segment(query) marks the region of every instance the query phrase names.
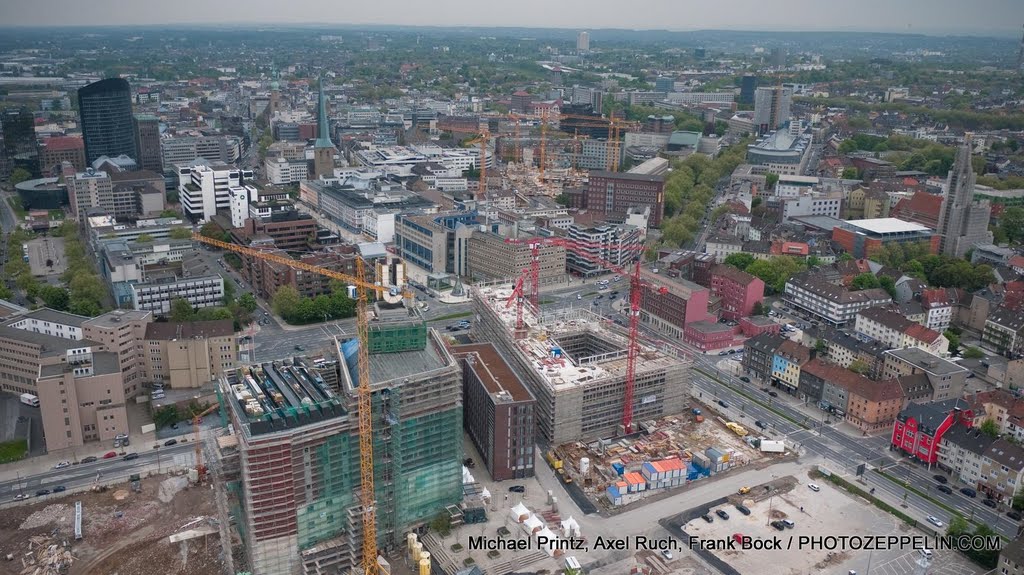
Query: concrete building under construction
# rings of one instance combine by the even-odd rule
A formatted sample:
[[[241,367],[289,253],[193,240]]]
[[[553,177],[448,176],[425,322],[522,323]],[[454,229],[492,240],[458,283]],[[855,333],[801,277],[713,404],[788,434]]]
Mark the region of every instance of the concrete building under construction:
[[[544,312],[539,320],[526,306],[523,311],[526,332],[522,338],[515,338],[516,309],[506,305],[512,290],[506,285],[476,288],[474,295],[475,316],[474,337],[498,346],[536,398],[535,414],[539,442],[555,445],[581,440],[588,441],[622,434],[621,428],[625,393],[628,340],[625,333],[617,333],[606,327],[607,320],[587,310],[575,309]],[[690,386],[689,361],[643,347],[636,365],[633,413],[634,427],[646,421],[686,410]]]
[[[253,572],[268,575],[306,575],[348,572],[360,564],[362,547],[359,446],[356,390],[358,339],[335,340],[336,359],[315,364],[302,359],[243,367],[225,375],[218,386],[221,403],[238,439],[239,469],[236,480],[228,483],[233,513]],[[406,532],[421,527],[447,507],[458,504],[462,495],[462,388],[460,368],[435,331],[427,329],[422,319],[404,308],[387,309],[377,305],[370,333],[376,505],[378,545],[383,551],[402,543]]]

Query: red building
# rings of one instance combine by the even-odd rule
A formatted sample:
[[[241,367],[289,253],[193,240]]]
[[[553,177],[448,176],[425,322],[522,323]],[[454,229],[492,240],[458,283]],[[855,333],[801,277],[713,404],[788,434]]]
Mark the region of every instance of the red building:
[[[74,166],[76,171],[81,172],[85,171],[86,161],[84,143],[81,137],[67,136],[59,136],[49,138],[43,141],[39,149],[40,172],[46,177],[54,173],[59,173],[61,164],[65,161],[69,162]]]
[[[720,297],[722,301],[721,317],[730,320],[735,320],[752,315],[755,305],[763,300],[765,284],[762,280],[731,265],[717,265],[711,268],[711,282],[710,287],[712,295]]]
[[[659,227],[664,213],[664,177],[641,174],[625,173],[591,170],[589,174],[585,204],[588,209],[606,215],[625,215],[629,208],[649,206],[651,210],[648,227]]]
[[[917,403],[909,403],[897,416],[894,424],[890,447],[891,451],[897,449],[928,465],[936,463],[938,450],[944,433],[954,425],[972,426],[973,412],[968,402],[958,398],[929,404]]]
[[[705,352],[728,348],[739,344],[735,336],[737,328],[712,321],[700,321],[687,324],[684,330],[683,338],[685,342]]]
[[[641,298],[641,320],[677,339],[683,339],[684,329],[690,323],[707,320],[714,321],[715,317],[709,316],[708,309],[710,294],[707,288],[681,278],[670,278],[643,271],[644,278],[650,285],[644,288]]]

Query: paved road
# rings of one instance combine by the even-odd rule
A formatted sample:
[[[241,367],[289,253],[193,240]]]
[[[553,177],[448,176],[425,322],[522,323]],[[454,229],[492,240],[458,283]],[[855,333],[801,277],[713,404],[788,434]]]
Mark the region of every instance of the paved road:
[[[757,385],[746,384],[733,375],[722,372],[714,365],[719,357],[698,355],[694,358],[696,366],[750,395],[795,420],[816,426],[813,430],[804,429],[779,415],[699,373],[695,373],[694,384],[708,404],[722,398],[729,406],[726,412],[753,427],[753,420],[759,420],[768,424],[772,434],[782,435],[799,444],[803,451],[823,457],[827,464],[850,473],[861,463],[885,467],[891,475],[907,479],[912,487],[927,492],[929,496],[956,510],[966,518],[973,518],[980,523],[987,524],[1003,535],[1015,536],[1018,524],[1004,515],[1005,509],[997,512],[980,504],[980,500],[968,498],[955,491],[949,495],[934,490],[935,481],[931,475],[939,472],[906,461],[888,450],[887,436],[852,437],[827,424],[822,427],[820,422],[808,421],[808,416],[794,407],[788,398],[772,399],[761,391]],[[934,515],[948,525],[949,513],[928,499],[920,497],[870,470],[865,476],[869,486],[888,494],[890,500],[905,501],[913,511],[911,516],[923,521],[927,515]]]
[[[56,486],[63,486],[70,490],[79,487],[91,485],[99,473],[102,479],[125,478],[134,473],[141,473],[150,469],[166,468],[170,465],[186,465],[194,460],[194,444],[190,442],[169,447],[138,452],[138,459],[126,462],[120,457],[109,459],[101,459],[92,463],[75,465],[61,469],[55,469],[14,480],[0,481],[0,502],[12,501],[19,492],[33,496],[38,489],[52,489]]]

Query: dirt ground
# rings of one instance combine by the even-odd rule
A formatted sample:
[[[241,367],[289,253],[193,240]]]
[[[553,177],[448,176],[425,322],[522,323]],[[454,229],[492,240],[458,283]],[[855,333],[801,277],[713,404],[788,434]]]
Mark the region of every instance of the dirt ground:
[[[46,538],[46,544],[69,545],[74,559],[69,570],[59,572],[71,575],[149,575],[157,572],[169,575],[208,575],[221,572],[220,541],[217,533],[179,543],[170,543],[167,536],[189,529],[216,528],[216,510],[210,488],[188,488],[185,478],[160,475],[142,480],[142,493],[132,493],[126,484],[99,494],[88,492],[72,494],[62,498],[50,498],[44,503],[13,507],[0,514],[0,555],[13,554],[14,561],[0,561],[0,575],[23,574],[22,560],[35,546],[30,541]],[[74,542],[74,511],[76,500],[83,503],[83,540]]]

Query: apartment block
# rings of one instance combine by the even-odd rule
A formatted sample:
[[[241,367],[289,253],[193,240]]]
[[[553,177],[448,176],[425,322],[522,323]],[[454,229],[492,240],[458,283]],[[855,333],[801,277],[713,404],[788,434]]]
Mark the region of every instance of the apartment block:
[[[1000,306],[986,318],[982,335],[982,342],[990,346],[1002,355],[1014,356],[1024,353],[1024,315],[1013,309]]]
[[[925,326],[940,333],[944,332],[949,326],[952,320],[956,301],[951,295],[951,290],[944,288],[924,290],[921,294],[920,304],[926,311],[926,319]]]
[[[198,161],[189,165],[178,168],[179,184],[179,196],[182,207],[186,216],[199,221],[209,221],[219,209],[229,210],[231,197],[230,188],[240,186],[253,177],[253,172],[218,163],[212,164],[205,161]]]
[[[643,256],[643,232],[635,226],[623,225],[604,225],[587,227],[571,224],[568,230],[568,239],[576,242],[579,247],[566,253],[566,266],[569,272],[580,277],[586,278],[609,272],[608,269],[597,263],[599,261],[608,262],[625,268]]]
[[[937,356],[948,355],[949,341],[940,333],[925,327],[901,315],[898,310],[886,307],[875,307],[861,310],[856,316],[854,328],[856,332],[891,348],[901,349],[908,347],[917,347]]]
[[[609,216],[614,215],[624,216],[631,207],[651,207],[649,226],[658,228],[664,215],[664,177],[643,174],[608,172],[597,169],[590,172],[585,196],[587,209]],[[605,166],[595,166],[600,169]]]
[[[937,464],[939,449],[943,436],[953,425],[963,425],[969,427],[974,415],[968,403],[960,399],[953,399],[929,404],[919,403],[908,403],[894,420],[891,442],[891,449],[897,449],[925,464]]]
[[[904,349],[886,351],[883,373],[883,377],[887,379],[922,373],[927,376],[933,390],[932,401],[942,401],[961,397],[969,370],[955,363],[946,360],[917,347],[909,347]]]
[[[834,284],[814,272],[803,272],[792,277],[785,285],[783,297],[787,303],[816,317],[829,325],[842,326],[856,319],[857,314],[864,309],[891,303],[892,299],[884,290],[877,288],[858,291],[851,291],[843,286]]]
[[[129,432],[124,391],[117,353],[95,351],[94,347],[78,347],[66,350],[61,362],[40,366],[36,386],[36,394],[39,398],[47,450],[52,451],[80,446],[87,441],[101,441],[112,440],[117,434]]]
[[[534,418],[535,399],[492,343],[453,346],[452,353],[461,363],[463,376],[464,426],[482,458],[492,479],[498,481],[534,476],[534,432],[536,425]]]
[[[971,488],[978,489],[982,474],[982,469],[986,453],[995,442],[997,438],[989,436],[974,428],[961,425],[954,425],[942,435],[938,452],[938,461],[939,465],[949,470],[952,475]]]
[[[82,327],[83,338],[94,341],[104,346],[106,350],[117,353],[118,367],[121,372],[124,387],[123,394],[126,399],[130,399],[144,392],[143,383],[149,381],[150,373],[146,368],[144,338],[147,328],[154,320],[153,312],[147,311],[115,310],[83,322]]]
[[[682,278],[673,278],[655,275],[652,268],[641,270],[647,285],[641,294],[640,313],[640,320],[650,325],[655,329],[677,339],[682,339],[687,325],[691,323],[709,320],[714,321],[714,317],[709,315],[709,307],[710,293],[709,289]]]
[[[147,324],[143,341],[139,342],[144,350],[144,365],[152,381],[162,383],[173,389],[198,388],[220,378],[228,371],[237,368],[238,345],[231,320],[190,322],[155,322]]]
[[[180,298],[185,299],[195,308],[210,307],[221,305],[224,295],[224,278],[218,274],[194,277],[184,277],[172,272],[166,275],[152,274],[147,283],[131,284],[129,287],[132,309],[150,311],[158,315],[170,313],[172,300]]]
[[[711,279],[710,284],[712,296],[720,297],[722,301],[721,317],[730,320],[735,320],[752,315],[756,305],[763,301],[765,284],[762,280],[735,267],[728,265],[717,265],[712,267],[710,273]]]
[[[243,257],[243,265],[240,271],[243,278],[252,285],[257,295],[268,300],[282,286],[292,286],[302,297],[313,297],[332,293],[330,288],[331,278],[315,273],[306,272],[275,262],[262,259]],[[354,246],[348,245],[330,246],[321,252],[300,255],[298,261],[350,275],[354,275],[356,271],[356,258],[359,257]],[[277,255],[290,257],[288,253],[283,251],[269,251]]]
[[[741,362],[745,373],[762,383],[768,382],[771,378],[774,355],[786,339],[777,334],[763,334],[747,339],[744,343],[744,354]]]
[[[791,395],[797,395],[801,374],[801,368],[813,358],[813,351],[791,340],[786,340],[779,347],[774,354],[772,362],[771,385]]]
[[[990,496],[1000,503],[1010,504],[1024,486],[1024,449],[1018,444],[1010,441],[1005,438],[998,438],[987,450],[982,461],[981,476],[978,485],[979,491]]]

